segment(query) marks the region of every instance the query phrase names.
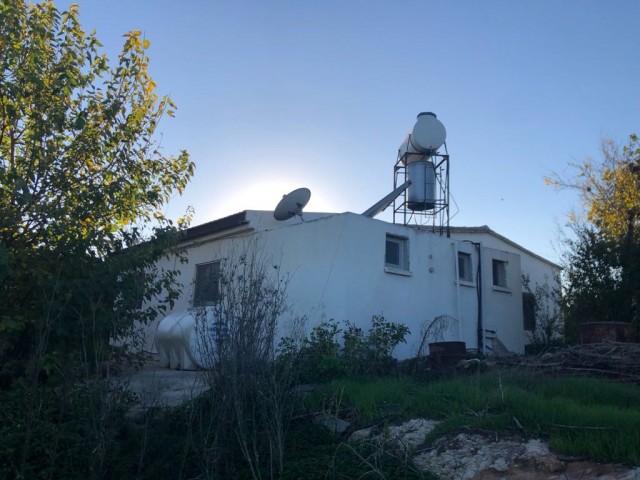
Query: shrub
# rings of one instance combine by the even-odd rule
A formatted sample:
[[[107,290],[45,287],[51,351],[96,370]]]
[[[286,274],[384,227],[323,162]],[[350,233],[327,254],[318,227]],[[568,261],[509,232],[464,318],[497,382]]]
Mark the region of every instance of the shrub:
[[[200,446],[206,474],[218,478],[236,478],[239,466],[245,469],[249,478],[278,477],[283,467],[284,439],[292,409],[293,399],[290,390],[290,359],[276,364],[275,336],[278,318],[285,308],[287,278],[279,274],[278,268],[272,269],[257,243],[252,240],[239,251],[231,251],[225,256],[220,273],[220,299],[213,307],[217,335],[201,335],[202,347],[210,364],[205,374],[210,388],[207,401],[200,404],[204,409],[190,420],[198,428],[202,428],[201,419],[205,419],[206,432],[202,436],[203,442]],[[204,309],[198,319],[206,323],[207,316]],[[200,331],[207,332],[206,328],[200,327]]]
[[[397,363],[391,354],[397,345],[406,341],[406,335],[410,333],[409,328],[404,324],[387,321],[382,315],[373,315],[371,322],[371,326],[366,336],[362,329],[346,320],[342,330],[335,320],[324,321],[313,328],[309,338],[305,339],[297,350],[294,341],[288,337],[281,340],[280,358],[297,357],[299,364],[301,382],[324,382],[331,379],[356,374],[372,374],[381,375],[393,371]],[[342,332],[342,348],[337,338]]]
[[[35,389],[24,382],[19,382],[10,390],[0,392],[0,478],[10,479],[15,478],[115,479],[124,477],[132,470],[135,460],[120,440],[128,427],[124,414],[132,404],[132,397],[126,390],[114,388],[106,379],[94,378],[78,384],[53,388],[49,385],[42,385]]]
[[[332,378],[344,376],[346,372],[346,368],[343,357],[340,354],[340,345],[337,339],[338,334],[342,332],[337,323],[333,320],[325,320],[319,325],[313,328],[309,338],[303,340],[301,350],[299,355],[300,363],[300,380],[304,382],[320,382],[327,381]]]

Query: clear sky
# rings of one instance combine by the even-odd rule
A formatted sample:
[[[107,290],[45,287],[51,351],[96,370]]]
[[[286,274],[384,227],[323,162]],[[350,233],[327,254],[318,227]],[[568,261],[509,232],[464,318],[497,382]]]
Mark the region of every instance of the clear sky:
[[[543,176],[553,171],[565,171],[567,163],[598,155],[599,141],[606,136],[623,143],[633,131],[640,134],[640,0],[374,1],[326,0],[269,1],[79,0],[81,21],[86,30],[95,29],[106,53],[115,61],[126,31],[140,29],[150,41],[150,70],[161,94],[170,94],[178,106],[176,118],[163,120],[159,127],[167,154],[187,148],[197,166],[196,174],[183,197],[174,198],[166,213],[176,219],[191,204],[195,209],[194,225],[247,209],[272,210],[283,194],[303,185],[313,192],[307,211],[363,211],[392,190],[397,148],[421,111],[434,111],[447,129],[447,144],[451,160],[452,225],[476,226],[485,224],[516,242],[552,260],[559,260],[553,245],[577,197],[544,185]],[[58,8],[67,8],[68,2],[57,1]],[[390,219],[389,210],[377,218]]]

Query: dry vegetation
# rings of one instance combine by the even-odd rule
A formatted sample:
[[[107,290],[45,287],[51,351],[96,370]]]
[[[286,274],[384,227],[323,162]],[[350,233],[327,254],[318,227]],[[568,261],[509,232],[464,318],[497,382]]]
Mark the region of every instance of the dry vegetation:
[[[640,345],[635,343],[597,343],[571,346],[552,352],[530,357],[505,357],[497,360],[493,363],[504,366],[522,367],[530,371],[551,375],[574,376],[591,376],[612,379],[627,382],[640,383]]]

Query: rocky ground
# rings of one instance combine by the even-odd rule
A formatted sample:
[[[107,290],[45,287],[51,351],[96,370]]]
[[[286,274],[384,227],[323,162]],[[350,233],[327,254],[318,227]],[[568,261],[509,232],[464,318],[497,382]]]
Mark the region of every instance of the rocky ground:
[[[379,432],[372,428],[355,431],[350,437],[350,441],[384,442],[396,449],[399,454],[407,455],[418,469],[436,474],[444,480],[500,480],[505,479],[540,480],[640,480],[640,468],[633,468],[612,464],[601,464],[584,459],[563,457],[551,452],[547,444],[539,439],[525,439],[516,436],[502,437],[494,433],[484,432],[463,432],[436,440],[429,448],[423,448],[424,437],[439,423],[428,419],[414,419],[397,426],[390,427],[383,432]]]
[[[372,428],[355,431],[349,437],[350,441],[361,441],[383,443],[411,461],[418,469],[434,473],[444,480],[506,480],[510,479],[539,480],[640,480],[640,468],[633,468],[612,464],[600,464],[587,459],[563,457],[551,452],[547,444],[539,439],[527,439],[513,435],[509,436],[488,432],[464,431],[437,440],[426,449],[424,442],[425,436],[438,425],[437,421],[425,419],[413,419],[396,426],[389,427],[382,432]],[[159,367],[157,358],[153,358],[145,367],[120,378],[138,397],[140,405],[131,411],[130,415],[134,421],[143,414],[145,409],[154,406],[175,406],[199,394],[207,388],[203,372],[170,370]],[[561,353],[562,357],[548,355],[537,361],[536,368],[585,368],[585,362],[589,363],[588,368],[611,371],[610,365],[617,364],[610,359],[618,352],[582,350]],[[326,418],[317,418],[319,423],[337,432],[347,432],[350,424],[334,417]],[[606,365],[601,359],[606,355],[607,361]]]

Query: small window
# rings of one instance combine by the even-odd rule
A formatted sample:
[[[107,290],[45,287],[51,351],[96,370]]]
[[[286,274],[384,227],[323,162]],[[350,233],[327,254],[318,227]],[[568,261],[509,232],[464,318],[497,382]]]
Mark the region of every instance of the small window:
[[[196,265],[196,271],[193,306],[205,306],[215,304],[219,299],[219,294],[220,261],[215,261]]]
[[[407,238],[388,235],[386,237],[385,260],[385,266],[397,269],[409,270],[409,261],[408,240]]]
[[[523,295],[523,316],[524,330],[531,331],[535,330],[536,323],[535,319],[536,301],[535,296],[531,293],[525,292],[521,295]]]
[[[471,254],[462,252],[458,252],[458,271],[459,279],[463,281],[469,282],[473,282],[472,261]]]
[[[506,288],[507,286],[507,270],[506,268],[507,262],[493,259],[492,263],[493,279],[493,284],[494,286]]]

